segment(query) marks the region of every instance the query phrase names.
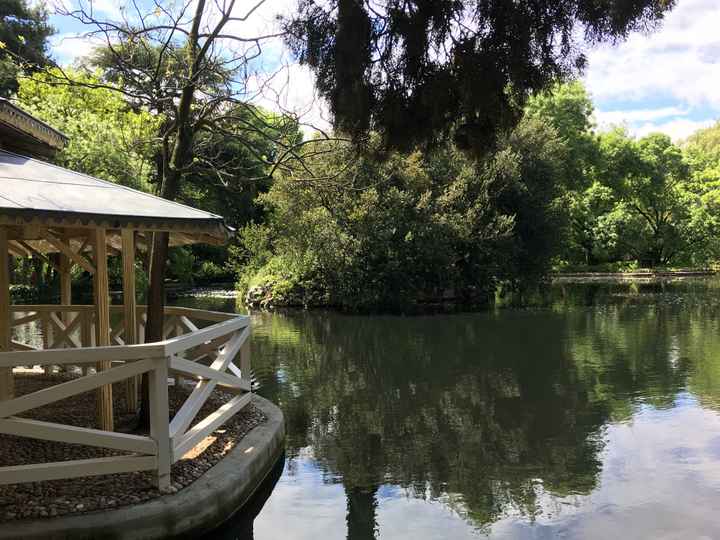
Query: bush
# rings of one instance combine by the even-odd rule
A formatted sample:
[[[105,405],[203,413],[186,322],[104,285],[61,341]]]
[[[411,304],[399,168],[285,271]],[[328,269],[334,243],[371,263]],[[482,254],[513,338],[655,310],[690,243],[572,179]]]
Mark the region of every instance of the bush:
[[[317,176],[311,179],[294,173],[279,177],[267,195],[260,197],[270,216],[266,224],[248,226],[239,233],[239,245],[231,250],[233,267],[239,272],[238,288],[244,295],[249,291],[260,303],[316,305],[320,303],[350,310],[401,309],[418,302],[437,301],[449,297],[475,303],[490,303],[499,280],[516,286],[526,281],[536,281],[546,273],[561,221],[553,204],[555,196],[552,180],[561,149],[552,129],[532,121],[505,142],[502,151],[480,165],[473,164],[449,145],[429,153],[393,154],[381,162],[366,154],[357,154],[348,146],[339,144],[334,152],[308,159]]]

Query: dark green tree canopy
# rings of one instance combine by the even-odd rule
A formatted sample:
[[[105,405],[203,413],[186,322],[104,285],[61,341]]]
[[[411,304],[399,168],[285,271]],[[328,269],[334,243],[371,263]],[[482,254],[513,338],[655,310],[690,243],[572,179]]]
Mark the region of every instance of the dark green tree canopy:
[[[301,61],[314,69],[319,93],[329,101],[337,128],[361,140],[370,130],[380,133],[388,148],[405,149],[452,134],[460,147],[479,153],[492,146],[498,133],[518,123],[527,94],[546,88],[551,81],[580,72],[586,63],[581,44],[625,38],[630,31],[653,29],[676,0],[541,0],[527,1],[489,0],[392,0],[382,3],[371,0],[300,0],[296,16],[287,23],[290,45]]]
[[[31,7],[26,0],[0,0],[0,96],[7,97],[18,89],[17,76],[21,69],[31,71],[39,66],[47,65],[47,39],[54,31],[47,21],[47,13],[42,6]]]

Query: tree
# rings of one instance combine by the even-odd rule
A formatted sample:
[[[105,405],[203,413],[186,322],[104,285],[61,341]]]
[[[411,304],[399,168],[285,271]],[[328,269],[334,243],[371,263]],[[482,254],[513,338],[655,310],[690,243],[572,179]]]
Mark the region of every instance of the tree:
[[[582,82],[576,81],[555,84],[547,91],[533,95],[529,99],[524,111],[525,116],[549,122],[567,147],[567,157],[565,161],[564,174],[558,180],[566,189],[575,190],[587,188],[590,182],[589,172],[596,163],[599,156],[593,121],[594,105]]]
[[[713,126],[698,130],[688,137],[683,146],[690,158],[696,168],[708,166],[716,166],[720,161],[720,122],[716,122]]]
[[[691,171],[692,178],[688,189],[700,198],[704,211],[702,216],[704,220],[703,224],[708,230],[704,256],[705,260],[715,260],[720,254],[720,239],[718,233],[720,229],[718,222],[720,214],[720,122],[710,127],[699,130],[689,137],[683,146],[684,152]]]
[[[196,155],[187,176],[193,179],[183,185],[177,198],[183,202],[223,216],[229,225],[239,228],[252,221],[263,221],[263,207],[255,202],[258,195],[267,192],[272,182],[269,174],[272,166],[280,157],[283,145],[299,144],[303,137],[298,124],[293,118],[258,107],[253,107],[245,104],[241,106],[234,106],[230,114],[237,119],[233,125],[221,130],[205,130],[198,134],[196,145]],[[244,125],[246,132],[241,140],[237,135]]]
[[[522,120],[509,135],[500,140],[498,150],[487,162],[485,167],[489,188],[499,212],[504,215],[512,216],[514,221],[512,240],[509,244],[507,257],[501,277],[510,282],[514,288],[525,289],[540,282],[548,273],[552,259],[560,249],[566,214],[562,206],[563,180],[568,154],[568,147],[553,127],[541,119],[528,116]]]
[[[665,134],[652,134],[638,140],[631,139],[620,129],[601,137],[602,166],[598,168],[598,178],[617,193],[618,201],[612,212],[616,219],[619,240],[631,254],[641,262],[652,266],[669,264],[678,261],[701,263],[706,261],[712,252],[713,239],[717,233],[717,219],[713,215],[711,199],[704,197],[701,189],[692,181],[690,168],[680,148]]]
[[[120,15],[114,19],[101,18],[93,9],[92,2],[81,1],[59,6],[58,13],[87,26],[86,37],[103,43],[92,62],[103,69],[106,78],[99,82],[78,81],[64,71],[48,84],[82,86],[94,89],[108,89],[120,93],[132,106],[149,112],[159,119],[156,165],[157,192],[166,199],[177,200],[192,169],[200,159],[221,177],[227,161],[201,154],[201,144],[209,140],[204,134],[217,133],[233,139],[269,166],[270,170],[265,176],[282,167],[283,161],[299,159],[297,138],[285,138],[286,129],[296,134],[298,122],[296,118],[271,126],[273,130],[258,129],[258,124],[265,126],[265,120],[248,100],[263,88],[263,77],[253,77],[252,63],[261,53],[263,45],[276,35],[241,35],[237,28],[250,19],[263,2],[245,8],[234,0],[210,3],[203,0],[162,5],[158,3],[146,8],[134,2],[120,8]],[[148,297],[148,317],[145,337],[148,342],[162,340],[164,306],[164,276],[168,255],[168,232],[156,232],[153,236]],[[268,137],[281,148],[274,163],[264,159],[254,144],[255,136]],[[146,424],[149,419],[146,383],[141,415]],[[246,116],[238,114],[238,108],[254,119],[249,123]]]
[[[43,4],[30,5],[27,0],[3,0],[0,4],[0,96],[9,98],[18,88],[18,76],[22,70],[32,71],[48,64],[47,45],[47,39],[55,31],[48,23],[48,15]]]
[[[311,176],[300,166],[279,177],[263,200],[268,205],[270,217],[266,226],[248,228],[243,236],[246,245],[254,255],[241,261],[241,288],[263,293],[264,300],[276,304],[329,304],[350,310],[377,309],[405,309],[423,301],[436,301],[450,296],[465,303],[491,303],[498,282],[520,291],[539,282],[547,273],[552,257],[557,253],[565,216],[559,200],[568,147],[550,124],[529,116],[498,143],[498,151],[478,164],[448,143],[431,151],[391,152],[378,161],[373,151],[360,153],[351,143],[338,144],[333,151],[304,162],[316,175]]]
[[[616,246],[618,240],[617,227],[617,214],[612,214],[613,210],[617,210],[616,204],[617,200],[615,193],[611,188],[596,181],[586,189],[569,193],[567,197],[570,229],[563,256],[572,260],[575,252],[579,252],[585,265],[593,265],[613,258],[611,254]]]
[[[489,197],[485,177],[479,175],[475,167],[450,147],[439,149],[432,155],[394,153],[381,162],[359,152],[346,142],[337,144],[333,152],[317,156],[305,162],[316,175],[310,176],[300,166],[278,177],[267,195],[262,198],[270,211],[269,222],[265,227],[253,227],[244,233],[244,240],[254,254],[241,270],[246,286],[259,285],[271,288],[274,303],[329,304],[352,310],[384,308],[403,308],[420,300],[440,298],[448,290],[478,302],[487,302],[492,293],[501,258],[492,255],[512,230],[512,218],[498,214]]]
[[[137,189],[151,192],[152,186],[151,181],[155,173],[154,160],[158,119],[143,109],[132,110],[120,93],[105,88],[91,89],[91,85],[101,83],[100,75],[69,71],[65,73],[81,84],[56,86],[49,84],[61,75],[56,69],[47,74],[37,74],[34,78],[21,78],[17,98],[19,103],[25,110],[66,134],[69,140],[68,145],[53,158],[58,165]]]
[[[676,1],[672,0],[610,0],[600,3],[594,0],[543,0],[531,2],[509,2],[505,0],[454,1],[448,0],[391,0],[381,5],[369,0],[333,0],[326,2],[302,0],[294,17],[286,22],[289,43],[301,62],[313,68],[319,93],[329,100],[337,129],[362,141],[370,131],[378,133],[386,147],[410,150],[418,143],[432,142],[452,133],[459,147],[481,154],[495,143],[497,134],[514,126],[520,118],[528,94],[546,89],[553,81],[579,73],[586,63],[582,44],[625,38],[633,30],[654,28]]]

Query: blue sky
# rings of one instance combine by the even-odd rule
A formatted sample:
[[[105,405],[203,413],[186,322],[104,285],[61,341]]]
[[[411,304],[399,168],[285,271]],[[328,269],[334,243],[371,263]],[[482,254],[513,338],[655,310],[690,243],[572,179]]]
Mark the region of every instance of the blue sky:
[[[720,116],[720,4],[717,0],[679,0],[676,8],[669,14],[660,30],[650,35],[637,34],[618,46],[602,46],[589,52],[589,68],[584,78],[587,86],[593,96],[597,109],[596,118],[601,127],[610,123],[626,123],[633,132],[640,135],[653,131],[662,131],[678,139],[685,137],[694,130],[712,124]]]
[[[588,51],[589,66],[583,78],[596,106],[596,123],[601,130],[613,125],[622,124],[639,137],[655,130],[665,132],[676,140],[680,140],[699,128],[713,124],[720,116],[720,0],[679,0],[677,6],[668,16],[659,30],[648,35],[635,33],[627,41],[613,46],[604,44]],[[311,123],[327,128],[327,112],[315,97],[311,73],[300,67],[289,63],[286,74],[278,78],[277,88],[283,108],[299,112]],[[53,53],[60,62],[67,63],[91,50],[92,44],[76,35],[83,30],[81,25],[63,17],[53,16],[52,23],[59,32],[53,39]],[[230,30],[243,35],[255,35],[259,32],[270,30],[275,26],[274,17],[277,13],[287,13],[295,5],[295,0],[268,0],[249,20]],[[94,10],[113,15],[118,15],[122,0],[93,0]],[[274,67],[282,47],[279,42],[267,47],[274,52],[266,55],[266,61]],[[276,96],[263,105],[269,106],[278,101]],[[288,61],[287,55],[282,55],[284,61]]]

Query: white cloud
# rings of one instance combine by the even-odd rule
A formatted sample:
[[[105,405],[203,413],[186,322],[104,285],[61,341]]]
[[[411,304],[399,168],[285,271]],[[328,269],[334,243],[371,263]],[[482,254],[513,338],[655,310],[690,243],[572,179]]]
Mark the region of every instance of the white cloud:
[[[707,106],[720,110],[720,93],[716,91],[720,84],[720,34],[717,29],[720,18],[720,3],[715,0],[684,0],[668,15],[661,29],[649,35],[635,33],[625,42],[614,46],[605,44],[588,52],[589,66],[585,79],[593,96],[600,101],[607,100],[638,101],[661,98],[677,100],[684,105],[696,107]]]
[[[584,80],[597,106],[596,118],[601,129],[614,125],[625,125],[633,135],[639,136],[658,131],[666,133],[676,140],[683,139],[697,129],[711,125],[720,114],[720,55],[720,34],[717,29],[720,18],[720,3],[716,0],[682,0],[667,16],[660,29],[650,34],[633,34],[627,41],[614,45],[602,45],[588,52],[589,66]]]
[[[52,36],[51,41],[51,50],[54,57],[60,64],[65,65],[72,64],[75,59],[89,55],[95,46],[99,45],[98,41],[83,35],[74,33],[65,33]]]
[[[606,111],[598,110],[594,113],[599,126],[608,125],[614,125],[624,123],[645,122],[669,117],[684,116],[688,114],[687,110],[676,107],[662,107],[664,108],[652,109],[618,110]]]
[[[633,136],[642,137],[650,133],[659,132],[668,134],[673,140],[678,141],[686,138],[695,131],[714,124],[714,118],[702,119],[698,120],[687,118],[689,111],[679,107],[672,106],[653,109],[637,109],[602,111],[596,110],[595,117],[598,128],[602,131],[610,129],[616,126],[624,126]]]
[[[116,0],[89,0],[88,3],[94,11],[103,13],[106,15],[114,17],[119,17],[121,13],[121,7],[126,3]]]
[[[691,134],[699,129],[711,126],[715,123],[713,119],[696,121],[688,119],[676,118],[668,121],[656,123],[652,122],[647,122],[633,128],[630,131],[640,138],[650,133],[660,132],[669,135],[673,140],[677,142],[687,138]]]
[[[71,12],[81,7],[86,13],[91,13],[95,16],[102,15],[113,18],[119,18],[127,2],[126,0],[50,0],[50,6],[54,12]]]
[[[329,130],[331,126],[327,105],[317,94],[314,83],[314,77],[308,67],[293,63],[289,63],[270,73],[257,73],[248,82],[248,92],[253,103],[271,110],[291,114],[298,118],[305,133],[310,134],[318,129]]]

